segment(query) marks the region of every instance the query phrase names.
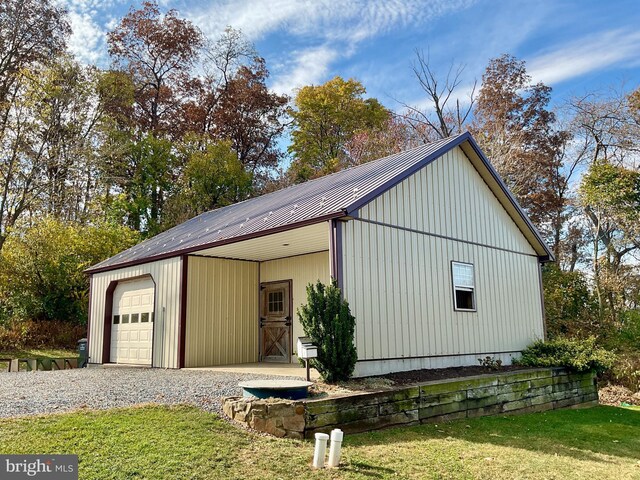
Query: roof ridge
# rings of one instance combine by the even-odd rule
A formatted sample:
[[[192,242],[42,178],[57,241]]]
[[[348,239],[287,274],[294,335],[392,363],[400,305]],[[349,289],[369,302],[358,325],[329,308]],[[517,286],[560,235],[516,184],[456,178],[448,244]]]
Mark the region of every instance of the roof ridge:
[[[420,149],[424,149],[439,143],[445,143],[465,133],[462,133],[443,138],[394,153],[366,162],[355,165],[318,177],[310,179],[304,182],[292,184],[280,189],[260,195],[242,200],[232,204],[206,211],[186,221],[194,220],[213,211],[219,211],[258,199],[263,199],[272,195],[292,189],[297,188],[318,182],[322,180],[326,181],[331,178],[362,167],[378,163],[391,157],[401,155],[405,155]]]
[[[468,131],[350,167],[306,182],[293,185],[230,205],[205,212],[154,236],[89,268],[86,272],[97,272],[169,258],[215,246],[277,232],[341,216],[348,216],[390,188],[441,156],[447,151],[467,141],[496,181],[497,188],[503,190],[506,196],[506,202],[511,203],[525,224],[524,228],[531,231],[544,250],[549,253],[548,248],[533,225],[512,196],[487,159],[482,153]]]

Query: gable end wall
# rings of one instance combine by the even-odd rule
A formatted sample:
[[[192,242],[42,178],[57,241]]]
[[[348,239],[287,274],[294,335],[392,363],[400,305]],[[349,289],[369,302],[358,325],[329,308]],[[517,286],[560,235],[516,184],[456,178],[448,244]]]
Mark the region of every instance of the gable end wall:
[[[362,208],[357,218],[344,223],[342,257],[344,273],[344,293],[357,320],[356,343],[360,362],[387,359],[394,362],[408,358],[452,358],[440,366],[476,363],[479,355],[488,354],[507,359],[535,339],[544,337],[543,316],[540,293],[538,257],[532,247],[460,148],[456,147]],[[472,262],[475,267],[477,312],[454,312],[450,261]],[[405,369],[397,365],[394,370]]]

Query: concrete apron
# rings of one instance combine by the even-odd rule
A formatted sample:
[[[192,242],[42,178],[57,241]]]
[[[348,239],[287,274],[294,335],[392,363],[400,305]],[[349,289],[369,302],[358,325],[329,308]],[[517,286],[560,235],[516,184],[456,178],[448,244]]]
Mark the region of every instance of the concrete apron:
[[[245,374],[255,374],[280,376],[306,378],[306,369],[298,364],[282,364],[261,362],[256,363],[229,365],[208,367],[186,368],[182,370],[205,371],[230,373]],[[318,373],[315,369],[311,369],[311,381],[317,381],[320,377]]]

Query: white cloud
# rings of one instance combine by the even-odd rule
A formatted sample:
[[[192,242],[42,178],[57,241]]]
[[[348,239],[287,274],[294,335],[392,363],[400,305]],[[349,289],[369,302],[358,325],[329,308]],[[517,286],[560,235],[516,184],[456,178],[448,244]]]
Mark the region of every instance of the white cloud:
[[[331,0],[274,0],[266,2],[262,0],[251,0],[241,3],[229,0],[221,2],[213,2],[205,8],[196,8],[183,12],[204,30],[207,35],[217,36],[227,24],[240,29],[250,38],[256,40],[276,30],[283,30],[293,35],[321,37],[327,40],[342,40],[359,41],[410,24],[419,24],[448,12],[464,8],[476,1],[474,0],[345,0],[338,2]]]
[[[547,52],[527,61],[527,68],[534,81],[540,81],[550,85],[626,62],[632,65],[637,65],[640,60],[640,32],[626,29],[617,29],[591,35],[570,43],[555,50]]]
[[[316,46],[296,50],[290,53],[290,57],[280,65],[272,66],[274,90],[291,95],[301,85],[316,84],[325,80],[331,64],[341,58],[347,58],[355,54],[360,42],[391,31],[424,24],[435,17],[469,6],[477,0],[344,0],[340,2],[333,0],[275,0],[267,2],[260,0],[251,0],[241,3],[230,0],[224,0],[207,6],[184,11],[184,15],[200,27],[208,37],[215,38],[228,25],[240,30],[252,40],[258,40],[276,31],[297,37],[297,42],[306,43],[311,39]]]
[[[113,26],[108,22],[112,18],[105,13],[120,5],[126,4],[129,0],[57,0],[57,4],[65,8],[68,13],[68,17],[72,30],[72,34],[68,41],[69,50],[73,53],[80,62],[103,66],[107,62],[106,53],[106,33]]]
[[[307,48],[293,53],[294,58],[280,67],[280,70],[286,72],[279,75],[272,85],[272,89],[279,93],[292,95],[296,89],[305,85],[309,85],[316,84],[324,80],[329,70],[330,63],[338,57],[338,51],[327,46]]]
[[[94,21],[89,13],[78,13],[70,10],[69,17],[73,33],[68,43],[69,49],[81,63],[94,64],[99,63],[102,58],[105,44],[105,30]]]

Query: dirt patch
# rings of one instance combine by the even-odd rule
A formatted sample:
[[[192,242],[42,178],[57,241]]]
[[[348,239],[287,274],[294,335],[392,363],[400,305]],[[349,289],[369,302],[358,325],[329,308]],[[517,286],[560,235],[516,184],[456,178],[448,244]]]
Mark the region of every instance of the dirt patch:
[[[613,406],[630,405],[640,405],[640,392],[634,393],[626,387],[613,385],[607,385],[607,386],[600,388],[598,392],[599,400],[600,404]]]
[[[327,384],[319,381],[310,387],[309,391],[309,395],[315,399],[320,398],[347,394],[362,393],[377,391],[392,390],[396,384],[393,380],[380,377],[366,377],[368,378],[356,379],[345,382],[341,382],[337,384]]]
[[[523,367],[513,366],[503,366],[496,370],[480,366],[466,366],[464,367],[454,367],[438,369],[425,369],[393,373],[375,377],[365,377],[335,384],[328,384],[318,381],[310,389],[310,397],[317,398],[348,394],[390,390],[401,386],[430,381],[458,378],[487,374],[497,374],[510,371],[523,370]]]
[[[457,378],[487,374],[497,374],[510,371],[522,370],[525,368],[517,366],[510,365],[508,366],[503,366],[495,370],[480,366],[476,366],[454,367],[438,369],[426,369],[392,373],[379,377],[393,381],[397,385],[405,385],[430,381]]]

